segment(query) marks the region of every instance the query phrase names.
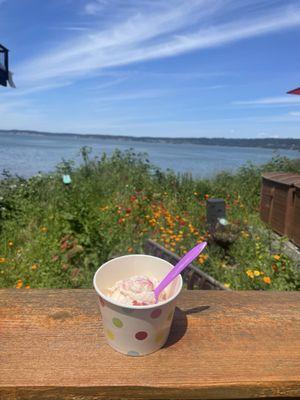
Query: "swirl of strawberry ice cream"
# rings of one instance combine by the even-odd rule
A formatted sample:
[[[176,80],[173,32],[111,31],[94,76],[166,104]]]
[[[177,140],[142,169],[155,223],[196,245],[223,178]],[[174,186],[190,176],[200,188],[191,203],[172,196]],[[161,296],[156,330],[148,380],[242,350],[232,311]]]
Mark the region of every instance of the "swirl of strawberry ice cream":
[[[159,282],[156,278],[152,277],[142,276],[132,276],[132,277],[117,281],[114,286],[108,289],[108,295],[117,302],[124,305],[129,305],[140,306],[152,304],[155,304],[155,300],[154,291]],[[163,292],[160,296],[159,300],[161,301],[166,299],[166,294]]]

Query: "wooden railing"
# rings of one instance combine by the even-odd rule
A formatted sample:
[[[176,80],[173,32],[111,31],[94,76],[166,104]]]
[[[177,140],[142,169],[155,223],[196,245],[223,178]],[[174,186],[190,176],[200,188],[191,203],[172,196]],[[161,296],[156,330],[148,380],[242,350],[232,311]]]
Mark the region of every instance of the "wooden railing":
[[[192,289],[207,290],[230,290],[226,288],[219,282],[192,264],[190,264],[182,273],[183,279],[187,286],[187,289],[192,290]],[[180,260],[180,257],[159,244],[150,239],[145,242],[144,248],[145,254],[152,255],[164,259],[168,261],[174,265]]]
[[[50,290],[2,289],[0,293],[0,399],[52,400],[141,399],[209,399],[300,398],[300,292],[274,292],[183,291],[179,298],[169,339],[163,349],[144,357],[130,357],[117,353],[107,345],[103,332],[97,296],[93,290]]]

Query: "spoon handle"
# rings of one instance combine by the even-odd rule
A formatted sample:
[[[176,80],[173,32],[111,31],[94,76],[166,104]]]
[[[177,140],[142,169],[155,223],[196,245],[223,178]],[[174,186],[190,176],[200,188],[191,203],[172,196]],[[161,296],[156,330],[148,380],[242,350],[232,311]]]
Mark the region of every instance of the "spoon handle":
[[[207,242],[203,242],[199,244],[198,244],[187,253],[184,256],[174,267],[159,284],[154,290],[155,298],[158,299],[159,295],[165,288],[167,286],[171,283],[171,281],[175,279],[182,271],[184,269],[203,251],[207,244]]]

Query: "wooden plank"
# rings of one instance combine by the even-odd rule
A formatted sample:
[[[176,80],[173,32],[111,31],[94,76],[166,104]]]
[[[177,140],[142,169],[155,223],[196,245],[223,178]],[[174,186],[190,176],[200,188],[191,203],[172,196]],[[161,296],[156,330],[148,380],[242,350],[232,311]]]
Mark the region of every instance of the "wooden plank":
[[[56,399],[88,400],[103,399],[214,399],[269,397],[300,397],[300,293],[276,292],[185,291],[180,296],[171,335],[165,348],[151,355],[143,357],[128,357],[115,352],[106,344],[102,329],[96,294],[91,290],[30,290],[2,289],[0,296],[0,399]]]
[[[191,263],[182,273],[183,280],[187,285],[187,289],[213,290],[225,290],[229,291],[230,289],[226,288],[219,282],[212,277],[207,274],[198,267]],[[163,259],[169,262],[174,265],[182,258],[177,255],[156,242],[148,238],[145,243],[144,248],[145,254],[152,255]]]

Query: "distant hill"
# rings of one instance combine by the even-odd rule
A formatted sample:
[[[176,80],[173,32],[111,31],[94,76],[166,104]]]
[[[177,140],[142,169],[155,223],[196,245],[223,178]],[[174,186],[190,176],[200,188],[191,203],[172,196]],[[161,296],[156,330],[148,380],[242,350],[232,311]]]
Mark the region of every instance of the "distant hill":
[[[286,138],[282,139],[276,138],[238,139],[232,138],[208,138],[204,137],[194,138],[150,137],[141,137],[120,135],[86,134],[64,133],[55,133],[26,130],[0,130],[0,134],[24,135],[45,136],[75,137],[99,139],[105,139],[124,140],[140,142],[165,143],[181,144],[186,143],[197,145],[199,145],[241,147],[254,147],[274,149],[300,150],[300,139],[290,138]]]

